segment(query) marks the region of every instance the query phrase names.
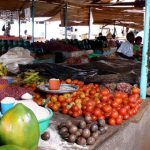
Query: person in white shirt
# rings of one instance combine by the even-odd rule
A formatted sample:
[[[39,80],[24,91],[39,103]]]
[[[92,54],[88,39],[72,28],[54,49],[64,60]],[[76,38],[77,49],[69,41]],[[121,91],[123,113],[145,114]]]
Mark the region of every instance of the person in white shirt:
[[[128,39],[126,41],[122,43],[120,47],[119,47],[117,51],[118,55],[124,58],[129,59],[133,59],[133,54],[134,56],[133,49],[133,45],[135,37],[133,33],[131,32],[129,32],[126,37]]]

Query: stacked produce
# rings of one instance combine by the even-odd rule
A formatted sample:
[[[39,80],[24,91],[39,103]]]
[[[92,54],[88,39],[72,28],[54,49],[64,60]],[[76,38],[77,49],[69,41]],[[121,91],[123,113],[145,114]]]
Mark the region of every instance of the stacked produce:
[[[46,43],[40,42],[36,42],[32,43],[31,48],[35,53],[40,54],[46,54],[53,53],[55,51],[68,51],[66,52],[78,51],[79,49],[69,44],[65,44],[63,41],[57,40],[52,40],[48,41],[44,42]]]
[[[58,127],[59,133],[63,139],[71,143],[76,143],[80,145],[93,145],[96,141],[98,139],[99,135],[106,133],[107,129],[105,122],[106,121],[101,119],[97,121],[99,122],[92,123],[90,119],[87,117],[86,116],[85,121],[82,120],[76,123],[77,122],[73,123],[73,122],[69,120],[65,122],[62,122]]]
[[[39,72],[31,71],[27,71],[23,73],[23,81],[21,81],[25,84],[34,84],[32,83],[36,84],[40,84],[41,82],[41,77],[39,76]]]
[[[9,85],[4,88],[0,89],[0,100],[1,100],[6,97],[13,97],[18,100],[21,99],[21,96],[26,93],[30,93],[32,95],[35,93],[30,89],[22,87],[15,85]]]
[[[82,81],[67,79],[66,81],[62,81],[62,83],[73,84],[80,86],[79,90],[73,93],[68,93],[57,95],[59,94],[47,94],[47,98],[49,101],[46,105],[54,111],[56,111],[60,110],[63,114],[67,114],[73,117],[85,116],[90,116],[92,121],[96,121],[100,119],[104,119],[111,125],[117,125],[122,124],[123,120],[127,120],[138,112],[140,105],[142,101],[139,95],[140,90],[136,87],[132,87],[132,88],[129,93],[124,92],[116,90],[112,92],[105,87],[101,87],[97,84],[89,83],[91,84],[85,85]],[[39,94],[33,98],[38,104],[42,104],[42,102]],[[124,86],[123,89],[124,90]]]
[[[0,64],[0,77],[5,76],[7,75],[8,71],[7,67],[5,66],[1,63]]]

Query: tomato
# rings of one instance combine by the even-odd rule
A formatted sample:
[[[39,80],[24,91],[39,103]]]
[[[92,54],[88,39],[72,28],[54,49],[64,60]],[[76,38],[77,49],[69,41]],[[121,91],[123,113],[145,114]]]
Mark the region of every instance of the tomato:
[[[71,109],[73,112],[77,112],[79,109],[80,108],[76,105],[73,105],[71,108]]]
[[[52,108],[53,104],[50,100],[47,105],[49,108]]]
[[[122,98],[122,92],[118,91],[115,91],[114,96],[116,98]]]
[[[125,114],[123,117],[124,120],[127,120],[131,117],[127,114]]]
[[[129,102],[134,103],[136,103],[137,100],[135,96],[134,95],[130,95],[129,98]]]
[[[109,94],[109,90],[107,88],[103,88],[102,90],[101,88],[101,93],[104,97],[105,96]]]
[[[139,94],[140,93],[140,89],[137,87],[133,87],[132,92],[134,94]]]
[[[133,116],[133,111],[134,110],[130,109],[129,108],[128,113],[130,116]]]
[[[91,112],[93,112],[94,108],[93,106],[86,106],[86,111]]]
[[[63,95],[59,95],[58,100],[58,101],[62,103],[63,102],[65,101],[65,97]]]
[[[102,106],[104,107],[102,108],[104,112],[109,113],[112,111],[112,107],[109,105],[104,105],[106,106]]]
[[[101,110],[99,108],[95,108],[93,114],[98,117],[101,116]]]
[[[77,112],[73,112],[72,115],[74,118],[79,117],[81,115]]]
[[[119,110],[119,114],[124,115],[127,113],[127,112],[125,108],[122,108]]]
[[[111,114],[111,112],[107,113],[104,114],[105,118],[110,118]]]
[[[121,104],[122,102],[122,98],[116,97],[115,96],[114,100],[116,103]]]
[[[128,94],[124,92],[122,94],[122,98],[124,99],[128,98]]]
[[[61,107],[66,107],[68,104],[65,102],[64,101],[61,105],[63,106]]]
[[[63,107],[61,112],[64,114],[67,114],[68,113],[68,109],[64,107],[64,109]]]
[[[68,98],[66,98],[66,103],[70,103],[74,100],[70,97]]]
[[[54,103],[59,107],[61,106],[61,103],[59,102]]]
[[[94,115],[91,116],[92,120],[92,121],[96,121],[97,119],[98,118]]]
[[[105,117],[106,116],[102,115],[97,118],[99,119],[105,119]]]
[[[124,107],[126,110],[130,110],[130,106],[129,105],[125,105]]]
[[[101,97],[101,101],[104,102],[105,102],[109,100],[109,96],[107,95],[105,95]]]
[[[108,121],[109,124],[112,125],[116,125],[116,120],[114,118],[110,118]]]
[[[119,114],[118,118],[119,118],[123,120],[123,116]]]
[[[122,124],[123,120],[123,119],[118,117],[117,119],[116,117],[116,124],[118,125]]]
[[[91,95],[94,95],[96,92],[95,88],[94,90],[93,88],[90,92]]]
[[[119,104],[115,101],[113,101],[111,105],[113,108],[119,107],[118,106]]]
[[[59,108],[58,105],[54,104],[51,109],[56,112],[56,110],[57,112]]]
[[[129,103],[129,104],[131,108],[135,108],[137,105],[134,103]]]
[[[103,103],[99,103],[98,105],[97,103],[97,107],[101,109],[103,105],[101,104]]]
[[[68,112],[69,115],[72,115],[73,113],[71,109],[69,109]]]
[[[111,118],[115,118],[114,119],[118,118],[119,114],[117,111],[113,111],[111,114]]]

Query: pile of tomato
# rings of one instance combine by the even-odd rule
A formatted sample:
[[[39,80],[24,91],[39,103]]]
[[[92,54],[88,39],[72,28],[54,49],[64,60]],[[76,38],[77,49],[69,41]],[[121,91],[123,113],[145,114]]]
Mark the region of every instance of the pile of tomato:
[[[140,91],[138,87],[133,87],[130,94],[124,92],[118,91],[111,92],[105,87],[100,87],[99,84],[95,84],[91,83],[86,85],[81,81],[68,79],[66,81],[62,81],[62,83],[74,84],[79,86],[79,90],[73,93],[68,93],[59,95],[57,94],[47,94],[47,98],[51,100],[46,105],[54,111],[56,111],[60,110],[62,113],[67,114],[71,116],[76,118],[82,115],[85,116],[90,116],[92,120],[92,121],[96,121],[99,119],[104,119],[111,125],[117,125],[122,124],[123,120],[127,120],[138,112],[140,105],[142,102],[142,100],[139,95]]]

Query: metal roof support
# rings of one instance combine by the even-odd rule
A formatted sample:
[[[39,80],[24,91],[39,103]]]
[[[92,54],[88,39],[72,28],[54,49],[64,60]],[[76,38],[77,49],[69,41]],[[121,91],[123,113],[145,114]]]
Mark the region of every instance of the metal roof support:
[[[68,3],[66,3],[64,11],[65,11],[64,15],[65,14],[64,18],[65,28],[65,39],[67,39],[67,25],[68,19],[67,21],[68,9]]]
[[[144,1],[146,2],[145,6],[146,6],[145,12],[145,16],[144,31],[144,42],[142,54],[142,60],[141,73],[140,88],[140,94],[142,99],[146,99],[147,82],[148,74],[148,50],[150,47],[150,43],[149,39],[150,40],[149,38],[150,34],[149,29],[150,31],[150,5],[149,0]]]
[[[89,32],[88,37],[90,40],[91,36],[91,29],[92,19],[92,15],[91,6],[89,9]]]
[[[45,40],[47,37],[47,21],[45,21]]]
[[[32,4],[31,8],[32,10],[31,11],[32,15],[31,13],[32,17],[32,42],[34,42],[34,23],[35,9],[35,5],[34,0],[32,0]]]
[[[21,28],[20,24],[21,26],[20,21],[20,12],[18,10],[19,17],[18,21],[19,27],[19,37],[20,39],[20,35]]]

